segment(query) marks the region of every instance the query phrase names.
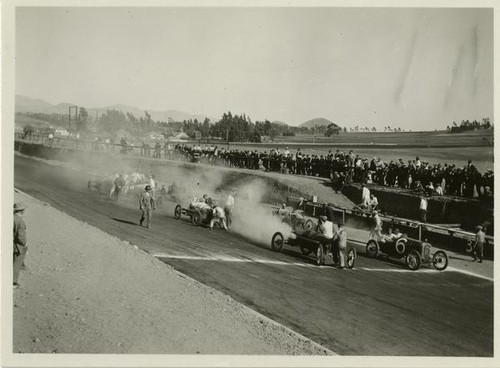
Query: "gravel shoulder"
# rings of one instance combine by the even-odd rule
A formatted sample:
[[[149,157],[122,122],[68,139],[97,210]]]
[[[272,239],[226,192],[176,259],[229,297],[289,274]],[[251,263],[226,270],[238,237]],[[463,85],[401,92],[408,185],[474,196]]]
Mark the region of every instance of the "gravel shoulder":
[[[71,217],[25,194],[16,192],[14,199],[28,205],[25,217],[28,231],[29,251],[25,262],[28,270],[21,271],[20,282],[21,288],[14,290],[13,327],[13,353],[116,354],[248,354],[271,355],[329,355],[333,353],[233,300],[228,296],[189,278],[133,246]]]

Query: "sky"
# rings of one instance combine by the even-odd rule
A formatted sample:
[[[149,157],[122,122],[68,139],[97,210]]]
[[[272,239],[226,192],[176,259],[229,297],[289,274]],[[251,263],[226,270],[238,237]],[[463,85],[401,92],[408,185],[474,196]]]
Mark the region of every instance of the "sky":
[[[435,130],[465,119],[493,118],[493,9],[383,8],[296,8],[288,7],[262,8],[168,7],[150,8],[17,7],[16,12],[16,94],[42,99],[54,104],[68,102],[89,108],[123,104],[151,110],[177,110],[220,118],[224,112],[245,113],[254,121],[277,120],[296,125],[321,116],[346,127],[363,126],[382,128],[388,125],[409,130]]]

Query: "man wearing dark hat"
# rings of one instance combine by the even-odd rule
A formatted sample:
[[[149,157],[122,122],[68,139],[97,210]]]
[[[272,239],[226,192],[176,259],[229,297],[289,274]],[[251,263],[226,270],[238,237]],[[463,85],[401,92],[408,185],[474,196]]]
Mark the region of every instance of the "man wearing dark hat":
[[[479,263],[482,263],[483,259],[483,253],[485,241],[485,234],[483,231],[483,226],[479,225],[475,227],[477,231],[475,243],[472,249],[473,262],[474,261],[476,261],[478,257],[479,259]]]
[[[13,282],[14,288],[19,288],[18,280],[20,272],[27,250],[26,226],[23,218],[24,212],[26,208],[22,203],[14,203],[14,216],[13,239],[14,254],[13,263],[13,271],[14,269]]]
[[[151,185],[145,185],[145,190],[141,195],[139,201],[140,209],[142,212],[140,223],[141,227],[145,219],[147,228],[151,228],[151,223],[152,211],[156,208],[154,199],[151,193],[152,189]]]

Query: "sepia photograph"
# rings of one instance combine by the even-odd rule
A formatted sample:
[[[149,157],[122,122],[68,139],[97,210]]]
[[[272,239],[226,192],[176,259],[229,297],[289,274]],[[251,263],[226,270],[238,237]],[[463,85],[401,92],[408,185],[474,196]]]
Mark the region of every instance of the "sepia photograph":
[[[388,1],[358,2],[336,1],[205,2],[151,1],[11,1],[2,3],[2,122],[1,127],[2,275],[2,366],[97,366],[372,367],[404,366],[493,367],[500,363],[495,335],[494,196],[495,18],[498,8],[493,1],[461,2]]]

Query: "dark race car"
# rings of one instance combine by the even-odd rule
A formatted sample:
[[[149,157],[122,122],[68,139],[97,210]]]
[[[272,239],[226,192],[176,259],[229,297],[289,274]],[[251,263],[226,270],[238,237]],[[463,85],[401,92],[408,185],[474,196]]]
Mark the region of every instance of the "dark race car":
[[[449,260],[446,252],[439,250],[432,254],[431,253],[432,248],[431,244],[414,239],[409,238],[404,235],[398,238],[394,239],[384,235],[382,237],[372,234],[366,245],[366,252],[367,256],[372,257],[384,256],[392,258],[402,259],[411,270],[418,270],[422,264],[431,265],[437,270],[442,271],[447,268]]]
[[[277,232],[272,236],[271,247],[274,251],[281,251],[284,245],[288,245],[294,247],[299,247],[303,255],[309,255],[314,252],[316,256],[316,265],[324,265],[325,261],[325,256],[330,250],[335,263],[339,262],[336,256],[337,251],[335,242],[330,242],[329,245],[318,239],[315,232],[311,230],[305,230],[303,231],[293,231],[289,237],[285,238],[282,232]],[[345,259],[346,267],[352,269],[354,266],[356,258],[356,252],[355,248],[351,246],[347,246],[345,253]]]

